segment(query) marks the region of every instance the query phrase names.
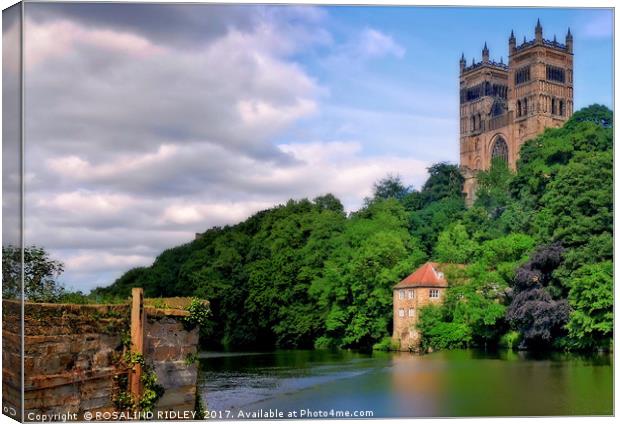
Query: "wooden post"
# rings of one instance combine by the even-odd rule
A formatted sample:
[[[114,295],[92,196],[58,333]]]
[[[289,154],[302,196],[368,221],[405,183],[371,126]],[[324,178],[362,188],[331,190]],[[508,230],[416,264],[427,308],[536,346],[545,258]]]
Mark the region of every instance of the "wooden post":
[[[138,354],[143,357],[144,351],[144,338],[145,316],[143,298],[143,288],[132,288],[132,295],[131,320],[131,350],[132,354]],[[135,364],[131,375],[130,376],[130,391],[133,397],[136,401],[141,398],[142,392],[141,378],[142,376],[142,368],[141,364]]]

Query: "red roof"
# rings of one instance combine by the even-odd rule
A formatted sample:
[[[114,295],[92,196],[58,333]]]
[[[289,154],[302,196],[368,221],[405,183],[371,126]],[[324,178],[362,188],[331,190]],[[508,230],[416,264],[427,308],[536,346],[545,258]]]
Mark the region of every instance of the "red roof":
[[[443,273],[439,270],[440,264],[433,262],[427,262],[420,267],[415,271],[404,279],[393,288],[396,289],[404,288],[408,287],[448,287],[448,283]]]

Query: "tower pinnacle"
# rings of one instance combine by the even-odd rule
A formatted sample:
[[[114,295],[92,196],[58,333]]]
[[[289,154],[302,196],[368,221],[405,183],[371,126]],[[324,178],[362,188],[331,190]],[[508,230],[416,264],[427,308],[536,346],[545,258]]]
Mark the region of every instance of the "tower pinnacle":
[[[489,49],[488,49],[486,41],[485,42],[482,52],[482,59],[485,63],[489,62]]]
[[[570,28],[569,26],[565,41],[568,52],[571,53],[573,52],[573,36],[571,33]]]
[[[535,37],[536,41],[541,42],[542,40],[543,33],[543,29],[539,19],[537,20],[537,24],[535,28]]]

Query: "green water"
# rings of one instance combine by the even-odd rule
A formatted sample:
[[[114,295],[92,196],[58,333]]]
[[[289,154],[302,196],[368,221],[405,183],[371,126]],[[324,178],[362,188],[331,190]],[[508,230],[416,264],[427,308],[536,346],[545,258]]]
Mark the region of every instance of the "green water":
[[[613,389],[612,356],[604,354],[588,356],[558,353],[534,355],[530,353],[509,351],[485,352],[474,350],[457,350],[419,356],[407,353],[380,353],[366,354],[350,352],[303,351],[282,351],[238,354],[207,352],[201,354],[200,390],[204,402],[215,418],[237,418],[238,413],[278,411],[285,414],[308,409],[315,413],[346,411],[369,411],[374,418],[403,417],[513,416],[570,415],[612,415]]]

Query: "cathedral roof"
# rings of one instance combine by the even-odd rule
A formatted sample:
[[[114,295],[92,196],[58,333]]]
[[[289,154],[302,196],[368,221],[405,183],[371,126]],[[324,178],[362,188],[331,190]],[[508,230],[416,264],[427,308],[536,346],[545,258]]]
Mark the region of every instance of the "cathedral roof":
[[[415,271],[404,279],[393,288],[396,289],[414,287],[438,287],[443,288],[448,287],[448,283],[443,272],[440,271],[441,264],[433,262],[427,262],[421,266]]]

